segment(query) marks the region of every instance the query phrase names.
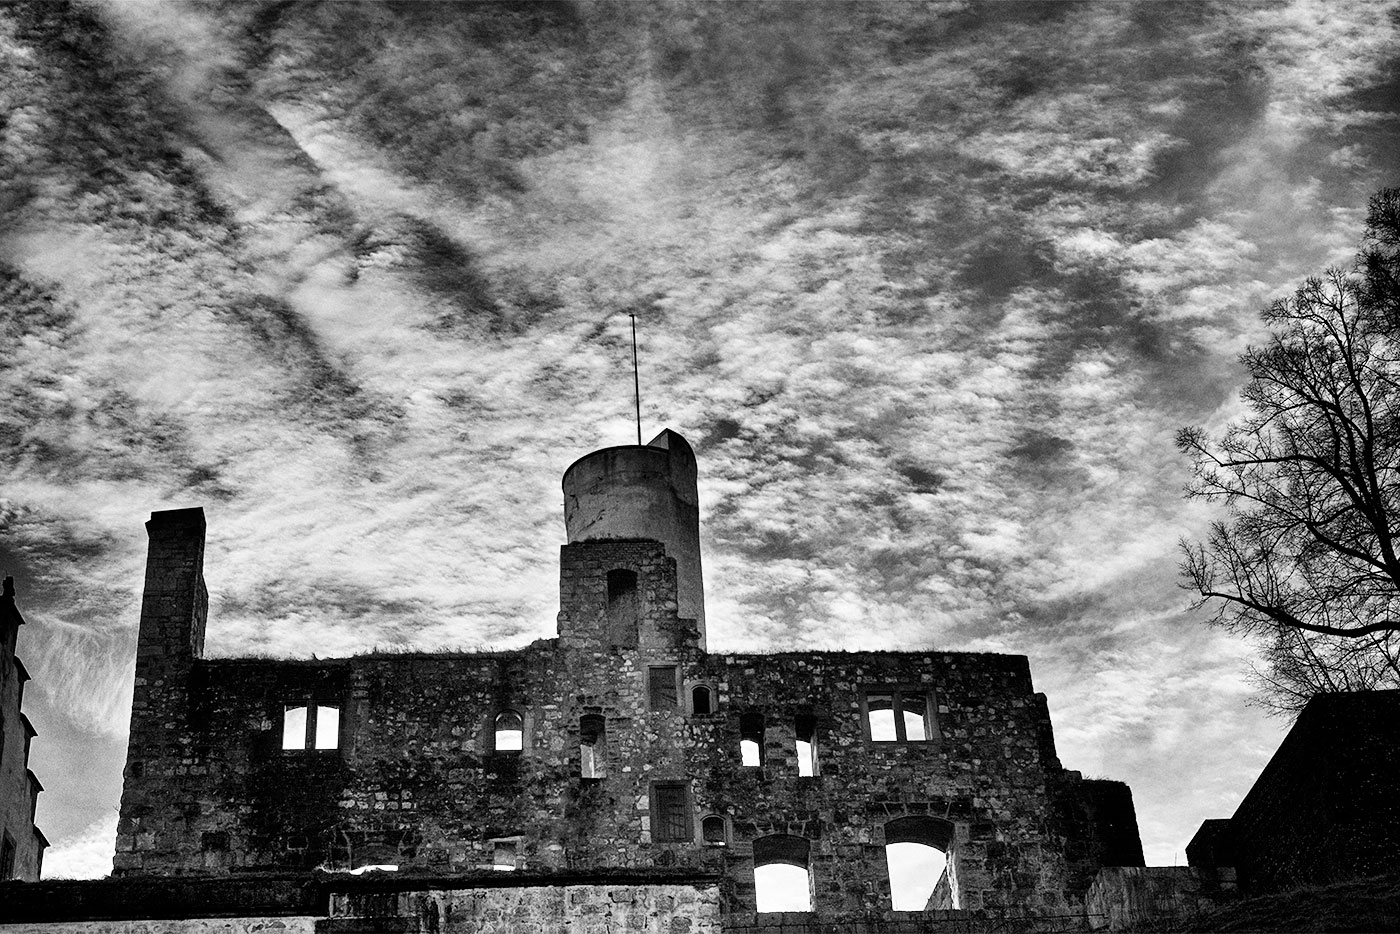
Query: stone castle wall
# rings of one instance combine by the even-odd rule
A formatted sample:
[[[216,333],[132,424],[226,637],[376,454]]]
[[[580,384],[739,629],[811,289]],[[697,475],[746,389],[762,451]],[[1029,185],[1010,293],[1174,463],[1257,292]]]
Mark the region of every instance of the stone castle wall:
[[[735,919],[755,911],[755,859],[801,862],[808,868],[815,914],[887,912],[890,905],[885,843],[911,839],[947,850],[950,869],[944,887],[959,908],[1061,916],[1081,910],[1091,876],[1109,855],[1142,861],[1130,799],[1122,785],[1077,781],[1059,765],[1044,696],[1034,693],[1025,657],[942,652],[705,654],[696,622],[677,616],[675,563],[657,542],[630,540],[570,544],[562,548],[559,637],[507,653],[375,654],[326,662],[203,659],[202,524],[186,514],[154,518],[129,755],[114,867],[121,874],[229,873],[386,865],[450,875],[516,867],[547,872],[605,868],[689,868],[718,874],[721,909]],[[286,709],[335,711],[335,749],[282,748]],[[887,698],[927,715],[890,742],[872,737],[869,709]],[[497,749],[497,716],[520,715],[523,749]],[[799,775],[799,735],[815,745],[815,775]],[[741,746],[756,737],[762,764],[744,764]]]

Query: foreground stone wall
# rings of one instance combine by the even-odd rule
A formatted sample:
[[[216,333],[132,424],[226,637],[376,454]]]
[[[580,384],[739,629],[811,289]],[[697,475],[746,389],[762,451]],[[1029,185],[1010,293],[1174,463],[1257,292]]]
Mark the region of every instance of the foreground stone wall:
[[[115,920],[111,919],[84,921],[0,924],[0,930],[7,934],[315,934],[319,919],[312,917],[250,917],[246,918],[203,918],[179,920]]]
[[[1227,882],[1237,877],[1240,889],[1249,895],[1306,885],[1324,884],[1391,872],[1400,862],[1400,690],[1322,694],[1312,698],[1231,819],[1206,821],[1186,850],[1191,864]]]
[[[1115,867],[1101,870],[1089,891],[1086,903],[1086,915],[1093,930],[1121,931],[1147,924],[1179,921],[1191,918],[1214,906],[1219,892],[1204,882],[1197,871],[1189,867]]]
[[[346,893],[332,895],[329,920],[318,929],[324,934],[350,934],[384,931],[384,920],[401,921],[392,929],[410,934],[619,934],[623,932],[663,932],[667,934],[719,934],[721,927],[717,888],[712,886],[591,884],[541,887],[453,889],[375,894]]]
[[[721,930],[718,890],[713,877],[672,873],[650,875],[619,873],[613,879],[571,873],[560,877],[403,878],[382,872],[363,877],[329,874],[251,880],[222,877],[109,880],[0,886],[0,934],[372,934],[637,934],[717,934]]]

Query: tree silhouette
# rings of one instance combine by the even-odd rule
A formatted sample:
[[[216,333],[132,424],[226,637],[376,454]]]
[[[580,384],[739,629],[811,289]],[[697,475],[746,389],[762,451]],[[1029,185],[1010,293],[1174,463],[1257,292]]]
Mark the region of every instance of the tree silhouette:
[[[1182,541],[1184,586],[1200,594],[1193,607],[1213,606],[1213,622],[1264,640],[1266,665],[1256,671],[1264,687],[1264,705],[1295,711],[1314,693],[1400,686],[1400,189],[1384,189],[1371,199],[1361,251],[1351,271],[1329,270],[1320,278],[1309,278],[1292,297],[1275,301],[1262,314],[1273,333],[1266,345],[1251,348],[1241,357],[1250,377],[1242,395],[1250,413],[1213,440],[1199,426],[1180,430],[1176,445],[1194,461],[1187,496],[1225,503],[1229,519],[1213,523],[1207,542]]]

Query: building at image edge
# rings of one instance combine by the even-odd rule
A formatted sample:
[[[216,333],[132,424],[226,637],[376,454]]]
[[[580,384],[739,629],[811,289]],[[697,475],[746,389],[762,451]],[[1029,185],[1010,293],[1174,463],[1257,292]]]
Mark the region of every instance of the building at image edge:
[[[561,547],[558,635],[509,652],[366,654],[333,660],[205,659],[204,520],[200,508],[152,514],[130,733],[114,865],[118,877],[218,876],[395,867],[400,876],[465,877],[515,869],[519,878],[586,873],[695,873],[714,880],[720,914],[729,928],[754,922],[755,867],[778,862],[806,868],[813,919],[884,915],[891,911],[886,844],[917,841],[945,851],[947,867],[929,902],[928,911],[1054,917],[1082,915],[1086,893],[1100,867],[1144,864],[1130,792],[1123,783],[1084,779],[1058,762],[1045,696],[1035,692],[1024,656],[934,651],[723,654],[706,652],[695,456],[681,436],[665,430],[648,444],[596,450],[571,466],[564,476],[567,543]]]
[[[19,628],[26,622],[16,607],[16,592],[13,578],[5,576],[0,594],[0,880],[37,880],[40,874],[44,852],[49,843],[35,824],[38,797],[43,787],[29,766],[30,749],[36,732],[22,710],[25,685],[30,676],[16,651]]]

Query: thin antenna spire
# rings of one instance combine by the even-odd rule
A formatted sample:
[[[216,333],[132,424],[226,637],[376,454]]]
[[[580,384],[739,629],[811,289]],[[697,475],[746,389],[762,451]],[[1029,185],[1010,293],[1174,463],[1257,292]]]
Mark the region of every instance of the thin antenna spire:
[[[640,448],[642,441],[640,411],[640,397],[635,315],[629,314],[631,320],[634,380],[634,395],[636,410],[637,444]]]

